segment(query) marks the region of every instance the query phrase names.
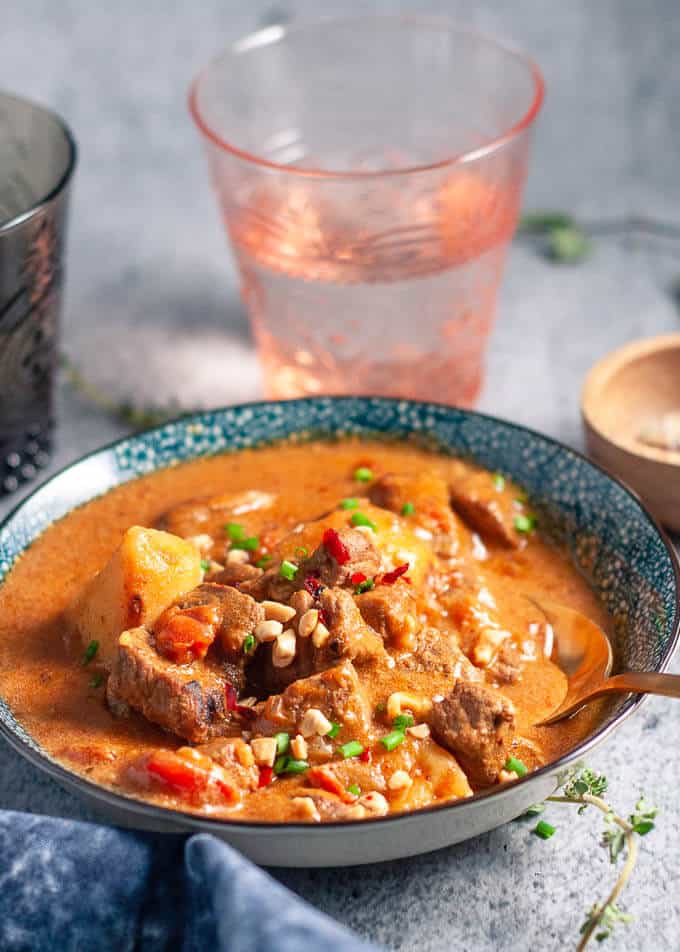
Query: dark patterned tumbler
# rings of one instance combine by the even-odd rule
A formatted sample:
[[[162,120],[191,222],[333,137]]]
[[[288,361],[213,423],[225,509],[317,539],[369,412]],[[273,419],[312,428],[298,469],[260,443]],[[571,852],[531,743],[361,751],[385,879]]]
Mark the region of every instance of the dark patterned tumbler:
[[[58,361],[58,335],[63,275],[63,256],[69,187],[76,160],[76,145],[66,125],[54,114],[26,100],[0,93],[0,493],[12,492],[48,462],[54,418],[53,393]]]

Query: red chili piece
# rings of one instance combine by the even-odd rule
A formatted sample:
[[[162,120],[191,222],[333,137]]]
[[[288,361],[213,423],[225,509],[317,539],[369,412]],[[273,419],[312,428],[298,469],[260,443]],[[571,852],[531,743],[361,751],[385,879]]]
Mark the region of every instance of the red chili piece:
[[[322,541],[326,550],[336,562],[340,565],[346,564],[350,559],[350,554],[347,548],[342,541],[337,531],[329,527],[324,533]]]
[[[273,768],[268,766],[263,766],[265,767],[260,767],[258,787],[262,788],[270,784],[273,778],[274,773]]]
[[[227,684],[225,688],[225,698],[227,711],[234,711],[237,706],[237,693],[233,685]]]
[[[366,581],[368,577],[364,573],[360,572],[354,572],[351,577],[351,583],[354,585],[358,585]]]
[[[317,576],[309,575],[305,578],[304,585],[305,590],[315,599],[318,599],[324,588],[323,584],[319,580]]]
[[[410,566],[408,562],[400,565],[390,572],[384,574],[381,579],[381,584],[394,584],[400,577],[405,575],[408,571]]]
[[[371,763],[371,752],[369,748],[366,748],[359,756],[359,760],[364,763]]]

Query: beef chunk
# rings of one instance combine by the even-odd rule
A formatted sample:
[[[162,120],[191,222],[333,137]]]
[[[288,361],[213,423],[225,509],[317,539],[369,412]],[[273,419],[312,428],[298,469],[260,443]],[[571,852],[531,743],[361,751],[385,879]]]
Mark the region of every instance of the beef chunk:
[[[501,684],[507,684],[514,683],[521,678],[522,665],[521,654],[516,644],[510,640],[506,640],[502,644],[497,654],[488,670],[491,672],[497,682]]]
[[[323,589],[317,604],[329,634],[324,642],[315,644],[314,636],[305,638],[296,637],[296,655],[290,664],[284,667],[276,667],[273,662],[272,646],[268,644],[261,645],[248,669],[248,675],[255,693],[261,696],[279,692],[297,680],[334,666],[345,659],[362,663],[385,654],[382,638],[365,623],[352,595],[344,589]],[[289,624],[293,627],[297,625],[300,616],[313,602],[307,592],[299,592],[292,595],[291,602],[298,610],[299,616]]]
[[[300,583],[296,581],[289,581],[280,575],[280,562],[277,562],[258,576],[238,583],[238,587],[241,592],[249,595],[257,601],[269,600],[287,603]],[[298,578],[302,574],[298,572]]]
[[[306,712],[310,709],[316,709],[322,712],[329,721],[341,723],[351,737],[364,738],[368,735],[370,719],[370,709],[353,665],[348,660],[341,664],[317,674],[294,682],[283,693],[270,696],[264,705],[259,716],[252,729],[254,735],[261,734],[269,736],[283,730],[293,733],[299,732]]]
[[[380,570],[381,564],[380,554],[373,542],[366,533],[353,528],[340,529],[335,535],[348,554],[348,559],[340,564],[332,553],[332,549],[322,543],[303,564],[300,574],[302,578],[311,575],[318,577],[321,583],[328,587],[339,587],[349,583],[353,574],[360,573],[368,577],[373,577]]]
[[[485,471],[467,471],[450,486],[451,503],[467,523],[486,540],[497,543],[508,548],[517,548],[520,538],[515,529],[515,520],[520,511],[515,501],[520,490],[504,481],[500,483],[492,474]]]
[[[442,675],[452,680],[481,681],[483,676],[462,651],[454,634],[428,626],[419,631],[409,652],[397,659],[397,664],[401,668],[419,673],[429,673]]]
[[[151,721],[187,740],[198,743],[227,732],[229,725],[225,694],[227,680],[220,670],[204,661],[197,661],[190,665],[178,665],[159,655],[152,643],[150,634],[142,627],[123,632],[119,640],[118,652],[107,686],[107,699],[113,712],[123,714],[130,707],[138,711]]]
[[[250,581],[260,578],[263,574],[263,570],[249,563],[227,563],[221,570],[211,577],[211,581],[223,585],[239,587],[243,582]]]
[[[449,695],[439,702],[434,702],[430,718],[430,725],[435,739],[457,757],[473,784],[484,786],[494,783],[508,756],[512,739],[515,721],[513,704],[500,693],[482,684],[459,680]]]
[[[450,506],[448,486],[443,478],[432,472],[426,472],[416,475],[386,474],[376,481],[371,488],[371,499],[377,505],[400,514],[406,504],[413,504],[414,512],[407,517],[411,523],[430,535],[435,553],[448,558],[458,553],[465,540],[466,533]]]
[[[345,590],[338,588],[328,588],[323,591],[320,597],[320,605],[323,617],[330,634],[329,639],[319,650],[320,658],[329,663],[336,662],[344,658],[360,663],[385,655],[382,638],[366,624],[352,595]]]
[[[398,650],[407,650],[413,646],[415,634],[419,626],[416,613],[416,602],[410,586],[401,580],[392,585],[380,585],[356,598],[356,603],[365,622]]]
[[[224,539],[223,525],[226,521],[247,519],[249,523],[253,521],[252,530],[259,529],[263,516],[273,505],[276,500],[274,495],[256,490],[247,490],[242,492],[221,494],[213,497],[185,501],[168,510],[159,520],[159,527],[185,538],[208,534],[217,539]]]
[[[214,638],[218,635],[225,658],[238,666],[243,664],[242,644],[244,640],[265,617],[264,609],[250,596],[233,587],[212,583],[202,584],[178,600],[164,612],[154,627],[154,633],[158,650],[169,659],[179,663],[189,663],[195,658],[203,658]]]

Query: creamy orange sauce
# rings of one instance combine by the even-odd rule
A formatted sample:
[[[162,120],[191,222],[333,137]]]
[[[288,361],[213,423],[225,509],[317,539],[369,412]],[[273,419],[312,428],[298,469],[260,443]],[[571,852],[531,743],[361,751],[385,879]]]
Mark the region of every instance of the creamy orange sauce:
[[[256,488],[279,495],[271,516],[292,524],[310,520],[334,508],[342,498],[366,491],[351,478],[356,465],[369,463],[376,472],[415,474],[433,466],[445,478],[459,473],[461,462],[410,445],[348,440],[343,442],[271,447],[199,460],[146,476],[120,487],[78,509],[48,529],[18,561],[0,590],[0,690],[17,718],[48,753],[74,771],[127,794],[141,796],[121,780],[120,765],[138,753],[160,747],[173,749],[182,743],[137,715],[116,719],[106,707],[104,688],[91,686],[99,670],[97,661],[83,667],[81,645],[69,646],[61,615],[85,584],[105,564],[127,528],[134,524],[153,526],[167,510],[186,499]],[[489,544],[483,570],[506,624],[523,631],[537,615],[523,593],[542,593],[589,616],[607,631],[611,623],[588,585],[560,551],[534,533],[523,548],[511,551]],[[542,730],[531,725],[557,707],[566,691],[565,676],[549,661],[540,659],[526,667],[519,682],[497,686],[516,706],[518,731],[526,741],[517,752],[531,767],[553,760],[593,732],[602,714],[595,705],[565,723]],[[237,811],[188,804],[169,794],[150,791],[143,796],[160,804],[240,818],[290,819],[278,784],[252,793]],[[372,705],[380,704],[395,689],[419,687],[444,693],[450,687],[440,676],[385,670],[365,683]],[[303,781],[293,778],[284,782],[292,789]]]

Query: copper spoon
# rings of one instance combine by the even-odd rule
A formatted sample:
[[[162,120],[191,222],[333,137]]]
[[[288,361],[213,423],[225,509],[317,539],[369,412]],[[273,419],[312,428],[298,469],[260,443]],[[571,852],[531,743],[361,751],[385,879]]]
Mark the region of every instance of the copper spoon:
[[[547,718],[539,722],[536,726],[550,726],[570,717],[592,700],[610,693],[620,693],[653,694],[680,698],[680,675],[666,674],[654,672],[630,672],[609,676],[612,664],[612,655],[610,643],[606,635],[599,626],[579,612],[544,599],[538,600],[532,597],[531,601],[542,611],[553,630],[555,642],[552,658],[568,677],[567,693],[560,706]]]

